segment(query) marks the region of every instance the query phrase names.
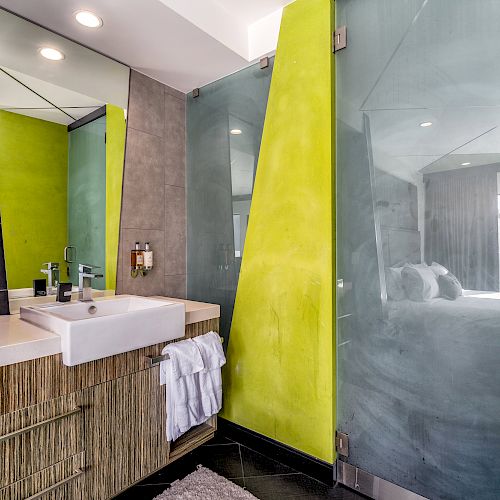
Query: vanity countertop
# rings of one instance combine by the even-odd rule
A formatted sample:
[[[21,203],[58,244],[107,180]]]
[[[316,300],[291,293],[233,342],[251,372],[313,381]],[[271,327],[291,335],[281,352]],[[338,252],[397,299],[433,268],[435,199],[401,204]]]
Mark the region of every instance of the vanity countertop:
[[[28,360],[61,353],[60,337],[58,335],[21,320],[19,314],[0,316],[0,367]],[[184,303],[186,308],[186,325],[220,317],[220,305],[213,304],[191,301],[182,299],[162,297],[154,297],[162,300]]]

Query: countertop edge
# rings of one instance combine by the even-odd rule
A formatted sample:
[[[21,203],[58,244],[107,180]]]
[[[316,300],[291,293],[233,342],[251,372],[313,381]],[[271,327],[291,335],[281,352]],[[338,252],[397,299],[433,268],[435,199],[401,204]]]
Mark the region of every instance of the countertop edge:
[[[61,353],[61,346],[60,337],[56,334],[47,331],[39,327],[23,322],[21,328],[31,330],[33,337],[32,339],[25,331],[22,339],[15,340],[15,333],[10,335],[13,342],[0,345],[0,367],[6,366]],[[154,296],[153,298],[169,301],[184,303],[186,307],[186,315],[185,324],[187,325],[221,317],[220,316],[220,306],[216,304],[205,303],[176,298],[160,296]],[[8,324],[10,328],[16,329],[15,323],[20,321],[18,313],[5,316],[0,316],[0,342],[2,333],[2,326]]]

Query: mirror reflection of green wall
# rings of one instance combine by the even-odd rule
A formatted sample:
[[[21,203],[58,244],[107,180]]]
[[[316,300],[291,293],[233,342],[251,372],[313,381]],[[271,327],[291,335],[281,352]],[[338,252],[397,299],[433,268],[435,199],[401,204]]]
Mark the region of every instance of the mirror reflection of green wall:
[[[125,123],[124,110],[116,106],[106,105],[106,115],[69,132],[64,125],[0,110],[0,209],[4,222],[4,240],[8,285],[10,289],[31,287],[34,279],[43,277],[40,271],[44,262],[60,262],[60,280],[78,284],[78,262],[100,266],[104,278],[94,280],[93,287],[97,289],[115,289],[125,138]],[[64,262],[63,248],[70,244],[77,249],[69,254],[77,261],[71,265]]]
[[[0,110],[0,209],[2,216],[4,236],[4,246],[8,284],[9,288],[23,288],[32,286],[33,279],[43,277],[40,271],[44,262],[63,262],[63,250],[66,244],[67,224],[67,183],[68,137],[67,126]]]

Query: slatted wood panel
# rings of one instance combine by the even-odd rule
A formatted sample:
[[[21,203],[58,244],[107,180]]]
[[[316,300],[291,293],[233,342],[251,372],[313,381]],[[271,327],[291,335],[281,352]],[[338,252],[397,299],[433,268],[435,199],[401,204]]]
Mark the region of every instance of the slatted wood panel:
[[[84,390],[85,448],[87,452],[86,492],[87,498],[98,499],[110,498],[168,464],[170,442],[166,438],[166,402],[165,386],[159,386],[159,366],[145,370],[141,370],[123,377]],[[186,338],[197,336],[212,330],[218,331],[218,320],[194,324],[186,329]],[[153,356],[159,355],[165,343],[151,349],[146,355]],[[177,457],[193,448],[187,444],[186,451],[179,450]],[[201,444],[197,435],[195,445]],[[210,421],[215,425],[215,417]]]
[[[156,345],[136,350],[72,367],[63,366],[60,354],[0,367],[0,415],[56,398],[68,394],[137,372],[145,369],[144,356],[159,356],[166,343]],[[186,325],[185,338],[190,338],[212,330],[219,332],[219,318]]]
[[[24,433],[0,440],[0,488],[8,485],[81,452],[84,450],[83,437],[83,415],[81,411],[53,421],[53,419],[70,412],[81,404],[81,391],[5,415],[0,415],[0,436],[4,436],[41,424]]]
[[[87,473],[86,488],[87,498],[98,499],[109,498],[161,467],[167,464],[169,444],[166,439],[165,430],[166,413],[165,408],[165,386],[159,386],[159,367],[129,375],[85,390],[85,442],[87,450],[96,450],[93,454],[87,453]]]
[[[84,497],[84,483],[85,473],[74,478],[75,473],[78,469],[82,470],[84,466],[84,453],[80,453],[36,473],[5,488],[0,489],[0,500],[24,500],[67,479],[68,481],[42,496],[39,500],[91,500],[91,497]]]

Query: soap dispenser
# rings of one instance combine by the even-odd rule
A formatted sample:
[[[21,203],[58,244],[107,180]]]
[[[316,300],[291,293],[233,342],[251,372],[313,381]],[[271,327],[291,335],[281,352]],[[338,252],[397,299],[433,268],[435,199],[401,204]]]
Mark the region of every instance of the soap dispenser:
[[[153,252],[150,248],[150,243],[146,241],[145,245],[145,249],[143,252],[143,257],[144,265],[143,269],[146,271],[152,270],[153,266]]]
[[[133,278],[137,277],[138,273],[143,269],[144,265],[144,251],[140,249],[140,242],[135,242],[135,249],[131,250],[131,274]]]

